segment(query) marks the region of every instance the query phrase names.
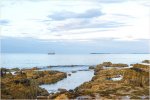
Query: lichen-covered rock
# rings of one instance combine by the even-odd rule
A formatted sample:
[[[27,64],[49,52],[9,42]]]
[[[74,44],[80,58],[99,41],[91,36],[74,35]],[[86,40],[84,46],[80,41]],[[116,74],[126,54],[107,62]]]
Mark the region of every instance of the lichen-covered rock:
[[[128,65],[127,64],[117,63],[119,64],[114,64],[111,62],[104,62],[101,64],[105,67],[128,67]]]
[[[62,94],[58,95],[54,100],[68,100],[70,99],[66,96],[68,95]]]
[[[144,71],[149,72],[150,68],[150,66],[148,65],[139,64],[135,64],[134,63],[133,68],[140,69],[142,71]]]
[[[123,64],[119,63],[120,64],[113,64],[109,67],[128,67],[128,65],[127,64]]]
[[[103,99],[101,98],[108,99],[115,99],[124,98],[128,96],[129,98],[136,99],[136,98],[145,95],[148,99],[149,97],[149,91],[148,93],[149,87],[149,71],[148,73],[149,68],[148,66],[140,64],[134,64],[133,68],[129,68],[123,69],[125,68],[119,69],[114,68],[110,69],[103,69],[103,64],[98,64],[94,70],[95,71],[95,75],[92,79],[91,81],[87,82],[84,83],[75,89],[74,92],[70,92],[66,95],[72,99],[73,97],[73,99],[79,96],[81,96],[81,97],[85,95],[91,96],[95,98],[96,98],[95,93],[96,93],[100,96],[96,99]],[[114,81],[111,79],[116,78],[116,76],[121,76],[121,79],[116,81]],[[116,67],[115,63],[114,65],[111,63],[105,63],[106,67],[107,65],[112,66],[112,65]],[[126,67],[128,65],[123,64],[122,67]],[[119,66],[120,68],[120,64],[116,65]]]
[[[110,62],[103,62],[102,65],[106,67],[109,67],[113,64]]]
[[[36,68],[32,68],[31,70],[26,70],[22,71],[22,70],[15,75],[9,74],[4,74],[9,70],[3,69],[3,77],[1,77],[1,95],[2,99],[35,99],[38,97],[36,96],[42,97],[42,96],[46,97],[50,95],[49,94],[48,91],[44,89],[39,87],[39,84],[49,84],[54,83],[66,77],[67,77],[66,73],[57,71],[35,71]]]
[[[1,80],[1,84],[3,84],[3,86],[1,88],[1,95],[2,99],[36,99],[37,95],[48,95],[48,92],[46,90],[39,87],[37,83],[36,85],[36,81],[32,80],[30,80],[24,77],[25,76],[20,77],[22,76],[14,76],[12,74],[11,79],[9,75],[9,77],[5,77],[4,79],[4,76]]]
[[[142,61],[142,63],[146,63],[150,64],[150,60],[146,60]]]
[[[39,84],[49,84],[54,83],[63,79],[67,77],[67,74],[63,72],[55,71],[44,71],[39,73],[41,74],[39,75],[43,75],[41,76],[40,77],[36,79]]]

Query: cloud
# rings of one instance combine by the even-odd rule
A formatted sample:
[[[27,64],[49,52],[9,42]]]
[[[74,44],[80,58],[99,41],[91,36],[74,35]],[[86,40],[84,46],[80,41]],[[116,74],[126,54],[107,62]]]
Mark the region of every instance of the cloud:
[[[132,18],[136,18],[134,17],[129,15],[123,14],[111,14],[113,15],[123,17]]]
[[[132,2],[143,2],[141,3],[145,2],[143,3],[149,3],[149,1],[147,0],[93,0],[99,3],[114,4],[117,3]]]
[[[101,3],[117,3],[126,2],[128,0],[95,0]]]
[[[66,20],[62,22],[64,23],[60,22],[61,23],[57,22],[59,23],[55,25],[52,25],[54,26],[47,28],[53,32],[64,31],[79,29],[85,29],[94,28],[92,29],[98,28],[103,30],[104,31],[105,31],[111,28],[115,28],[125,26],[125,23],[112,21],[100,21],[100,20],[96,22],[96,20],[94,23],[93,19],[69,19],[71,20]]]
[[[5,25],[9,23],[4,21],[3,24],[1,33],[2,33],[2,36],[23,37],[31,37],[39,39],[48,40],[46,39],[53,40],[68,40],[72,41],[77,40],[90,40],[106,38],[115,38],[121,40],[130,40],[147,39],[149,35],[149,18],[148,13],[149,15],[149,9],[142,4],[148,4],[145,2],[135,2],[132,0],[124,0],[129,2],[122,2],[123,0],[106,0],[84,1],[70,1],[66,2],[58,0],[58,1],[51,0],[47,0],[38,2],[31,2],[22,0],[20,3],[16,1],[13,5],[9,4],[9,0],[6,0],[8,2],[2,2],[6,5],[2,7],[2,19],[7,19],[5,20],[11,21],[11,26]],[[128,39],[128,35],[129,36],[133,37]]]
[[[0,25],[8,25],[9,21],[7,20],[3,20],[5,19],[1,20],[0,21]]]
[[[50,18],[53,20],[63,20],[73,18],[90,18],[102,16],[104,13],[103,13],[98,9],[91,9],[89,10],[88,10],[82,13],[77,13],[68,11],[64,11],[56,12],[48,16]]]
[[[23,51],[23,52],[28,51],[37,52],[44,51],[43,49],[45,48],[45,52],[48,52],[52,46],[54,48],[58,46],[60,48],[56,48],[56,51],[60,49],[60,52],[70,52],[79,50],[80,53],[80,49],[84,49],[83,52],[89,49],[88,54],[92,50],[102,51],[102,49],[110,51],[114,50],[114,52],[129,51],[138,51],[143,52],[144,50],[143,48],[147,48],[148,40],[150,39],[149,28],[150,24],[149,23],[149,10],[148,6],[150,3],[148,0],[108,0],[75,0],[77,1],[70,0],[66,2],[63,0],[19,0],[21,1],[15,0],[2,0],[2,7],[1,11],[2,11],[0,23],[2,25],[1,34],[2,38],[6,36],[11,37],[18,39],[22,37],[23,39],[23,43],[21,39],[16,41],[9,41],[14,39],[5,40],[10,42],[6,45],[4,41],[3,48],[6,46],[5,50],[16,50],[13,48],[23,49],[16,52]],[[31,37],[33,39],[27,39],[27,37]],[[69,49],[74,44],[74,48]],[[59,44],[64,44],[67,46],[61,45]],[[46,45],[44,44],[49,41]],[[18,43],[18,46],[15,44]],[[144,43],[141,41],[145,41]],[[27,48],[31,50],[27,50]]]

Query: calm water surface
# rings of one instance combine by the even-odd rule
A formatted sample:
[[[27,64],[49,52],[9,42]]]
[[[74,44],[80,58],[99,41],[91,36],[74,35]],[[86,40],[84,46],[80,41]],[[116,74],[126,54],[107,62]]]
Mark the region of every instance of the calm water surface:
[[[129,64],[132,63],[136,63],[141,62],[141,61],[146,59],[150,59],[150,54],[97,54],[91,55],[93,54],[81,55],[56,55],[38,54],[1,54],[1,67],[11,68],[14,67],[24,68],[27,67],[33,67],[37,66],[40,67],[52,65],[95,65],[101,63],[105,61],[110,61],[116,63],[125,63]]]
[[[66,78],[54,84],[49,85],[49,84],[42,85],[39,87],[45,88],[49,93],[54,92],[58,92],[56,91],[60,88],[62,88],[67,90],[74,89],[78,86],[85,82],[90,81],[94,74],[92,70],[90,71],[78,71],[75,73],[67,72],[72,74],[70,75],[72,76],[69,76]]]

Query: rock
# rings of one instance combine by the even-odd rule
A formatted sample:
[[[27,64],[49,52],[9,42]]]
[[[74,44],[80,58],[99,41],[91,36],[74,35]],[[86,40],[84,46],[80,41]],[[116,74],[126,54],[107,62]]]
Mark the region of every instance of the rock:
[[[72,73],[76,73],[78,71],[72,71]]]
[[[49,96],[49,94],[47,90],[43,88],[38,87],[37,90],[37,95],[40,96]]]
[[[139,68],[133,68],[135,67],[129,69],[134,70],[137,72],[140,72],[145,71]]]
[[[150,64],[150,60],[146,60],[142,61],[142,63],[146,63]]]
[[[67,92],[67,90],[62,88],[58,88],[58,91],[63,92]]]
[[[70,89],[69,92],[74,92],[74,90]]]
[[[30,86],[30,80],[28,79],[21,79],[19,80],[15,80],[14,83],[19,84],[19,83],[27,86]]]
[[[33,75],[32,78],[34,79],[38,79],[40,77],[36,75]]]
[[[34,67],[30,70],[39,70],[39,68],[35,67]]]
[[[95,75],[101,70],[103,70],[103,66],[104,65],[100,64],[96,66],[94,70],[94,75]]]
[[[89,66],[89,69],[95,69],[95,67],[93,66]]]
[[[20,69],[18,68],[13,68],[9,70],[13,71],[20,71]]]
[[[61,94],[57,96],[54,100],[69,100],[66,94]]]
[[[23,71],[25,71],[23,72],[30,71],[39,70],[41,68],[34,67],[32,68],[24,68],[20,70]]]
[[[109,66],[111,67],[128,67],[128,65],[127,64],[117,63],[119,64],[113,64]]]
[[[75,99],[79,100],[92,100],[92,97],[87,95],[85,96],[80,96]]]
[[[47,66],[47,68],[51,68],[53,66]]]
[[[134,64],[130,64],[130,66],[134,66]]]
[[[68,76],[71,76],[71,74],[68,74]]]
[[[47,99],[47,96],[37,96],[37,99]]]
[[[113,64],[110,62],[103,62],[103,64],[102,65],[106,67],[109,67]]]

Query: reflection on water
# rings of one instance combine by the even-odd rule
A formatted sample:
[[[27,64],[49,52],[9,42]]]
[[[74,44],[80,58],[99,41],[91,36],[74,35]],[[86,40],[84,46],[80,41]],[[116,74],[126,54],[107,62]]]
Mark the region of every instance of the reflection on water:
[[[40,69],[43,70],[55,70],[63,72],[67,72],[76,71],[81,71],[88,70],[89,66],[83,65],[77,65],[75,66],[70,66],[64,67],[66,66],[60,66],[48,68],[47,67]]]
[[[78,71],[75,73],[67,72],[72,74],[70,75],[72,76],[66,76],[68,77],[54,84],[41,85],[40,87],[45,88],[47,90],[48,90],[49,93],[53,92],[57,92],[58,88],[63,88],[68,90],[73,89],[74,89],[78,86],[87,81],[90,81],[93,76],[93,72],[94,73],[91,69],[91,71]]]

